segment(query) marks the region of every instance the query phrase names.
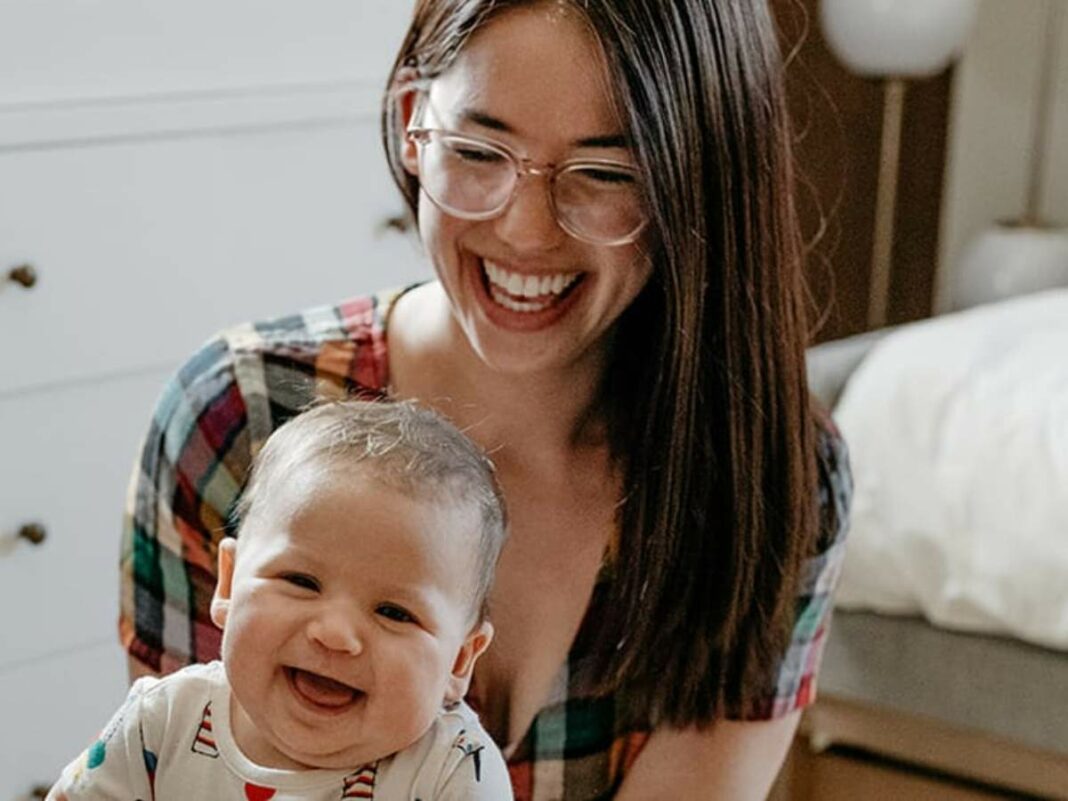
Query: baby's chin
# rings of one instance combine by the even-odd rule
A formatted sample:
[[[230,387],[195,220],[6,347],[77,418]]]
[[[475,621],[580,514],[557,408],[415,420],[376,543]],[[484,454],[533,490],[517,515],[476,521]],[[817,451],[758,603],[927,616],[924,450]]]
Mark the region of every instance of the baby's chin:
[[[373,741],[358,743],[338,748],[336,738],[326,741],[302,743],[286,742],[275,742],[274,747],[290,761],[294,769],[312,769],[335,770],[353,769],[376,762],[403,750],[418,741],[429,728],[429,724],[416,734],[396,732],[391,738],[377,738]]]

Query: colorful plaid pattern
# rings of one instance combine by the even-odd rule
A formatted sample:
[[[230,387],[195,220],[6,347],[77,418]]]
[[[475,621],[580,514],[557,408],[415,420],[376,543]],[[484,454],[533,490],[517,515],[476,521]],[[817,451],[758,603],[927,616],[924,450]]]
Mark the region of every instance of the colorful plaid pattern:
[[[388,379],[384,320],[398,291],[307,311],[299,315],[228,330],[202,348],[172,379],[158,402],[130,488],[122,551],[121,638],[130,655],[164,673],[193,662],[206,662],[219,657],[220,633],[209,619],[209,605],[215,582],[217,542],[232,529],[231,515],[252,458],[273,430],[314,399],[355,393],[370,397],[384,397]],[[509,764],[517,801],[590,801],[611,798],[648,737],[650,726],[629,706],[625,691],[608,698],[594,696],[589,643],[601,612],[604,583],[600,584],[550,696]],[[851,485],[843,442],[827,419],[820,442],[821,494],[824,534],[821,553],[808,564],[798,604],[794,637],[778,673],[777,685],[748,709],[731,711],[731,717],[753,720],[777,717],[811,702],[830,615],[830,598],[841,565]]]

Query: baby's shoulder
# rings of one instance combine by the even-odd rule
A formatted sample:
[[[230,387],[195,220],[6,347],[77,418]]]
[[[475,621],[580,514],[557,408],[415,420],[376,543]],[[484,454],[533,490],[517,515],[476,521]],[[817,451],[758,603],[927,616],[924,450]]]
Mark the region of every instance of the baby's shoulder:
[[[438,719],[436,725],[438,729],[438,747],[444,751],[443,766],[440,775],[450,790],[444,797],[453,797],[460,788],[466,787],[465,797],[504,799],[506,792],[510,793],[507,769],[503,756],[495,743],[484,729],[476,713],[465,703],[461,702],[447,710]]]
[[[454,799],[491,799],[501,801],[511,798],[510,784],[504,759],[496,745],[483,728],[476,714],[465,704],[461,703],[442,712],[421,740],[391,758],[391,771],[412,777],[403,781],[418,798],[450,800]]]
[[[189,665],[173,673],[160,677],[147,676],[140,678],[131,686],[126,705],[136,705],[142,716],[170,718],[181,714],[186,710],[192,710],[189,714],[201,714],[204,707],[210,703],[216,688],[225,682],[225,672],[221,662],[215,661],[210,663]]]
[[[438,731],[437,737],[440,743],[447,743],[448,747],[462,754],[469,754],[487,747],[495,750],[496,746],[483,727],[476,713],[463,701],[443,711],[434,724]]]

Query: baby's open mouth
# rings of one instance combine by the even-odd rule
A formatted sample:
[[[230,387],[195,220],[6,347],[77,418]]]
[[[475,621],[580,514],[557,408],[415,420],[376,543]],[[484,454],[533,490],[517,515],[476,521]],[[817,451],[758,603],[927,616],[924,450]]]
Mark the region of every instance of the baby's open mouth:
[[[290,684],[298,695],[314,706],[332,709],[340,709],[358,700],[364,693],[360,690],[331,678],[293,667],[287,667],[285,671]]]

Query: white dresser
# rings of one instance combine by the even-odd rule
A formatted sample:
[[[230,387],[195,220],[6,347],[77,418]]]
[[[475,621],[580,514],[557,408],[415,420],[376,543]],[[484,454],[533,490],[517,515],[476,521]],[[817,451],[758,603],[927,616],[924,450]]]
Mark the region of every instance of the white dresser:
[[[378,105],[384,79],[410,12],[411,0],[249,0],[165,2],[161,0],[0,2],[0,651],[0,801],[28,798],[93,738],[126,691],[125,657],[117,642],[118,554],[126,482],[153,404],[170,372],[215,330],[241,320],[268,317],[413,280],[428,273],[415,242],[388,225],[404,208],[386,170],[378,134]]]

